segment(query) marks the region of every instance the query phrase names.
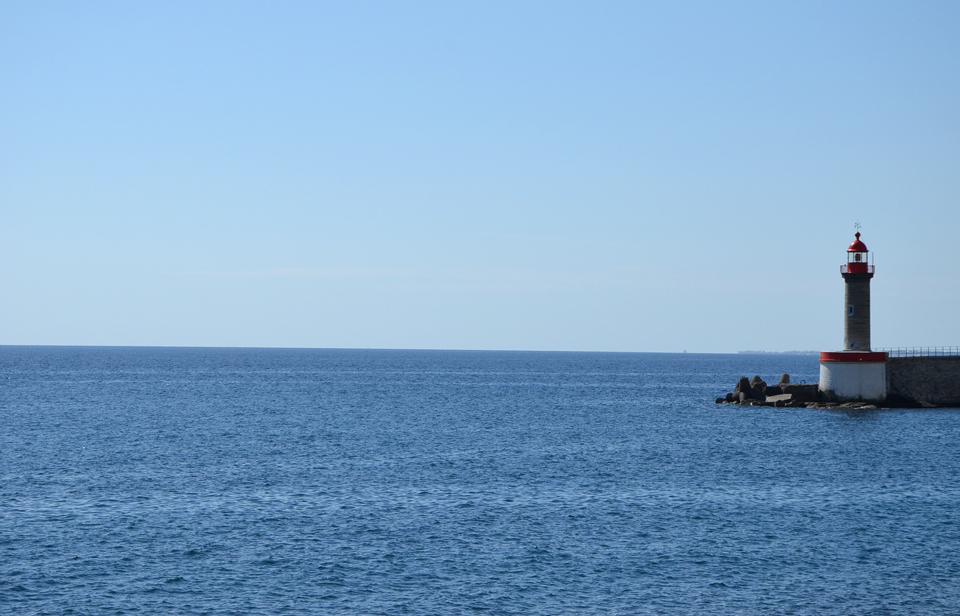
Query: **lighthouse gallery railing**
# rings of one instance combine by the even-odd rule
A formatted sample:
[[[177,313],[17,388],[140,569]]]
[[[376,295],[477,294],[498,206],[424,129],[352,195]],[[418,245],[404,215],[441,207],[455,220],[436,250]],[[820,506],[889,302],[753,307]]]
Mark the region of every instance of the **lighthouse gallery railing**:
[[[875,274],[875,265],[867,265],[865,273]],[[853,264],[844,264],[840,266],[841,274],[849,273],[848,270],[848,266]]]
[[[932,356],[960,356],[960,346],[947,346],[945,347],[900,347],[876,349],[876,351],[887,352],[889,357],[909,357]]]

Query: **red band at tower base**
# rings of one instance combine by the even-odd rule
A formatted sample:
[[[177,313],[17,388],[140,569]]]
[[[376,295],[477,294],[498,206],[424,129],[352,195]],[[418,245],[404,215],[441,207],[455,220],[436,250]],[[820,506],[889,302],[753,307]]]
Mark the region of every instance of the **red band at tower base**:
[[[849,351],[823,351],[820,355],[820,362],[865,363],[883,363],[887,361],[889,355],[885,352],[871,352]]]

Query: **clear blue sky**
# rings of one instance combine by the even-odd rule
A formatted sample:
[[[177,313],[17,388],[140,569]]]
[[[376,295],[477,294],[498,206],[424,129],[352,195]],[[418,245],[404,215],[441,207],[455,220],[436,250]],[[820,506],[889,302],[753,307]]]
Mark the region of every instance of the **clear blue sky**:
[[[858,218],[878,268],[873,287],[873,345],[960,345],[960,3],[516,2],[190,2],[4,2],[0,16],[0,344],[272,346],[724,352],[745,349],[830,349],[842,346],[843,284],[838,271]]]

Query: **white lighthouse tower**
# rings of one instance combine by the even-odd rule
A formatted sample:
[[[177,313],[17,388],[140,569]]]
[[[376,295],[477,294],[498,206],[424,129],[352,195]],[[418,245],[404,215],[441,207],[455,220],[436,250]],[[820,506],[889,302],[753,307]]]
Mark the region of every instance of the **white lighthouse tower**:
[[[866,246],[860,239],[861,234],[857,231],[854,242],[847,248],[847,263],[841,266],[841,274],[845,283],[844,347],[842,351],[823,351],[820,357],[820,389],[828,398],[843,401],[883,401],[887,396],[886,376],[887,354],[882,352],[872,352],[870,346],[870,282],[876,270],[868,259],[870,255]]]

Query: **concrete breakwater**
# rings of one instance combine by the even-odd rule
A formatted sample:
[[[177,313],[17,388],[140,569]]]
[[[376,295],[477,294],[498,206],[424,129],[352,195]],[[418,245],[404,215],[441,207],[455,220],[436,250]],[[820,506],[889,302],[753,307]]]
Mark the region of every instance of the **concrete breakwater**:
[[[886,395],[884,399],[873,403],[860,400],[839,399],[828,391],[821,391],[819,383],[791,383],[789,375],[783,374],[776,384],[769,385],[758,375],[750,379],[744,376],[739,379],[732,392],[716,399],[716,403],[730,403],[751,406],[826,408],[919,408],[960,407],[960,356],[924,356],[920,357],[891,357],[885,363]]]
[[[784,373],[776,384],[769,385],[757,374],[751,380],[744,376],[739,379],[733,391],[715,400],[716,404],[729,403],[750,406],[760,406],[794,408],[845,408],[869,410],[879,408],[874,404],[853,401],[842,403],[827,400],[819,390],[818,383],[791,383],[789,375]]]
[[[724,397],[715,399],[717,403],[731,403],[757,406],[802,407],[809,403],[817,403],[819,398],[817,384],[791,383],[789,374],[783,374],[776,384],[769,385],[758,375],[750,379],[744,376],[740,378],[732,392],[728,393]]]
[[[912,357],[889,357],[886,369],[888,399],[896,399],[916,402],[921,406],[941,406],[960,407],[960,356],[916,356]]]

